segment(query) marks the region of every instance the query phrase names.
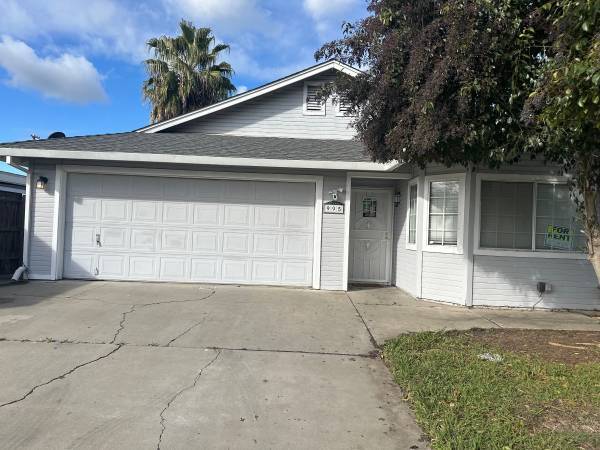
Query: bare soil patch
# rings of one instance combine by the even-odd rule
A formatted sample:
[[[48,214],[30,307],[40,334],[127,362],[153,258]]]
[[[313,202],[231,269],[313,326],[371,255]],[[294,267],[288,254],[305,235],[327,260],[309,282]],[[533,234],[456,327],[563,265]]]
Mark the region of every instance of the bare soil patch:
[[[507,351],[526,356],[541,358],[547,361],[573,365],[585,363],[600,363],[600,332],[584,331],[538,330],[508,329],[492,329],[488,330],[474,329],[465,334],[475,341],[482,343]]]

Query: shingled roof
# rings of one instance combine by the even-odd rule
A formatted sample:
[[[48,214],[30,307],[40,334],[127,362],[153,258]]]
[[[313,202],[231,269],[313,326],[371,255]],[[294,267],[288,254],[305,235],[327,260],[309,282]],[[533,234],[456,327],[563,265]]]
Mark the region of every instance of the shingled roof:
[[[123,133],[15,142],[0,144],[0,155],[2,148],[88,152],[106,152],[108,160],[111,152],[130,153],[238,158],[293,160],[370,162],[370,158],[365,153],[363,145],[359,141],[326,139],[302,139],[271,137],[260,137],[217,135],[190,133],[156,133],[152,134],[132,132]]]

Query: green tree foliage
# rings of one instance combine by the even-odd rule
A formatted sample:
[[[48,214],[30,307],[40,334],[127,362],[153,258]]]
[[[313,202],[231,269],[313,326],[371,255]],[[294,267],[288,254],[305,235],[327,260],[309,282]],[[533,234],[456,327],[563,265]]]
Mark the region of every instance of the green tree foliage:
[[[181,34],[175,37],[163,36],[151,39],[146,43],[155,56],[145,61],[148,78],[143,85],[143,97],[152,104],[150,116],[152,123],[162,121],[212,104],[225,99],[236,90],[231,81],[233,70],[229,63],[220,60],[221,54],[230,48],[225,44],[216,44],[210,28],[196,28],[189,22],[183,20],[179,23]]]
[[[581,204],[590,243],[590,257],[600,278],[597,202],[598,196],[598,133],[600,129],[598,86],[600,75],[598,71],[600,2],[595,0],[513,0],[372,0],[368,8],[371,14],[357,23],[344,25],[342,39],[325,44],[315,55],[317,59],[337,58],[347,63],[368,68],[364,74],[352,79],[340,76],[334,88],[351,106],[358,135],[375,161],[395,159],[421,166],[434,162],[450,165],[483,165],[496,168],[538,155],[559,165],[574,178],[574,195],[583,200]]]

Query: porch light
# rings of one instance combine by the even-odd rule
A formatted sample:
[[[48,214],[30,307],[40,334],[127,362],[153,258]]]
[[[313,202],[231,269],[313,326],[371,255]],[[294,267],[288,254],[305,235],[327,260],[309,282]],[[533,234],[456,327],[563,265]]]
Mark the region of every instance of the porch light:
[[[394,207],[398,207],[400,204],[401,200],[401,196],[400,192],[396,192],[395,194],[394,192],[393,199]]]
[[[40,176],[37,180],[36,184],[36,188],[39,189],[46,189],[47,183],[48,183],[48,179],[46,177]]]

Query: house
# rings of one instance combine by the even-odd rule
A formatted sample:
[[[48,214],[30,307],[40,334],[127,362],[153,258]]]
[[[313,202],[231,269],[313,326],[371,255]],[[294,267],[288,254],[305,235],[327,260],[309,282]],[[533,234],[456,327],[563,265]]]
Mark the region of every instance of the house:
[[[342,98],[320,99],[316,92],[340,71],[354,77],[359,71],[336,61],[328,61],[194,112],[127,133],[8,143],[0,145],[0,154],[29,167],[24,259],[31,279],[91,279],[169,281],[303,286],[316,289],[345,290],[353,283],[392,284],[417,297],[462,305],[600,309],[600,293],[594,273],[582,250],[584,239],[576,225],[575,212],[564,181],[555,168],[532,161],[498,171],[430,166],[424,171],[394,161],[386,164],[372,163],[355,137]]]
[[[0,168],[0,192],[7,192],[11,193],[25,195],[25,176],[16,173],[12,173],[4,171]]]

